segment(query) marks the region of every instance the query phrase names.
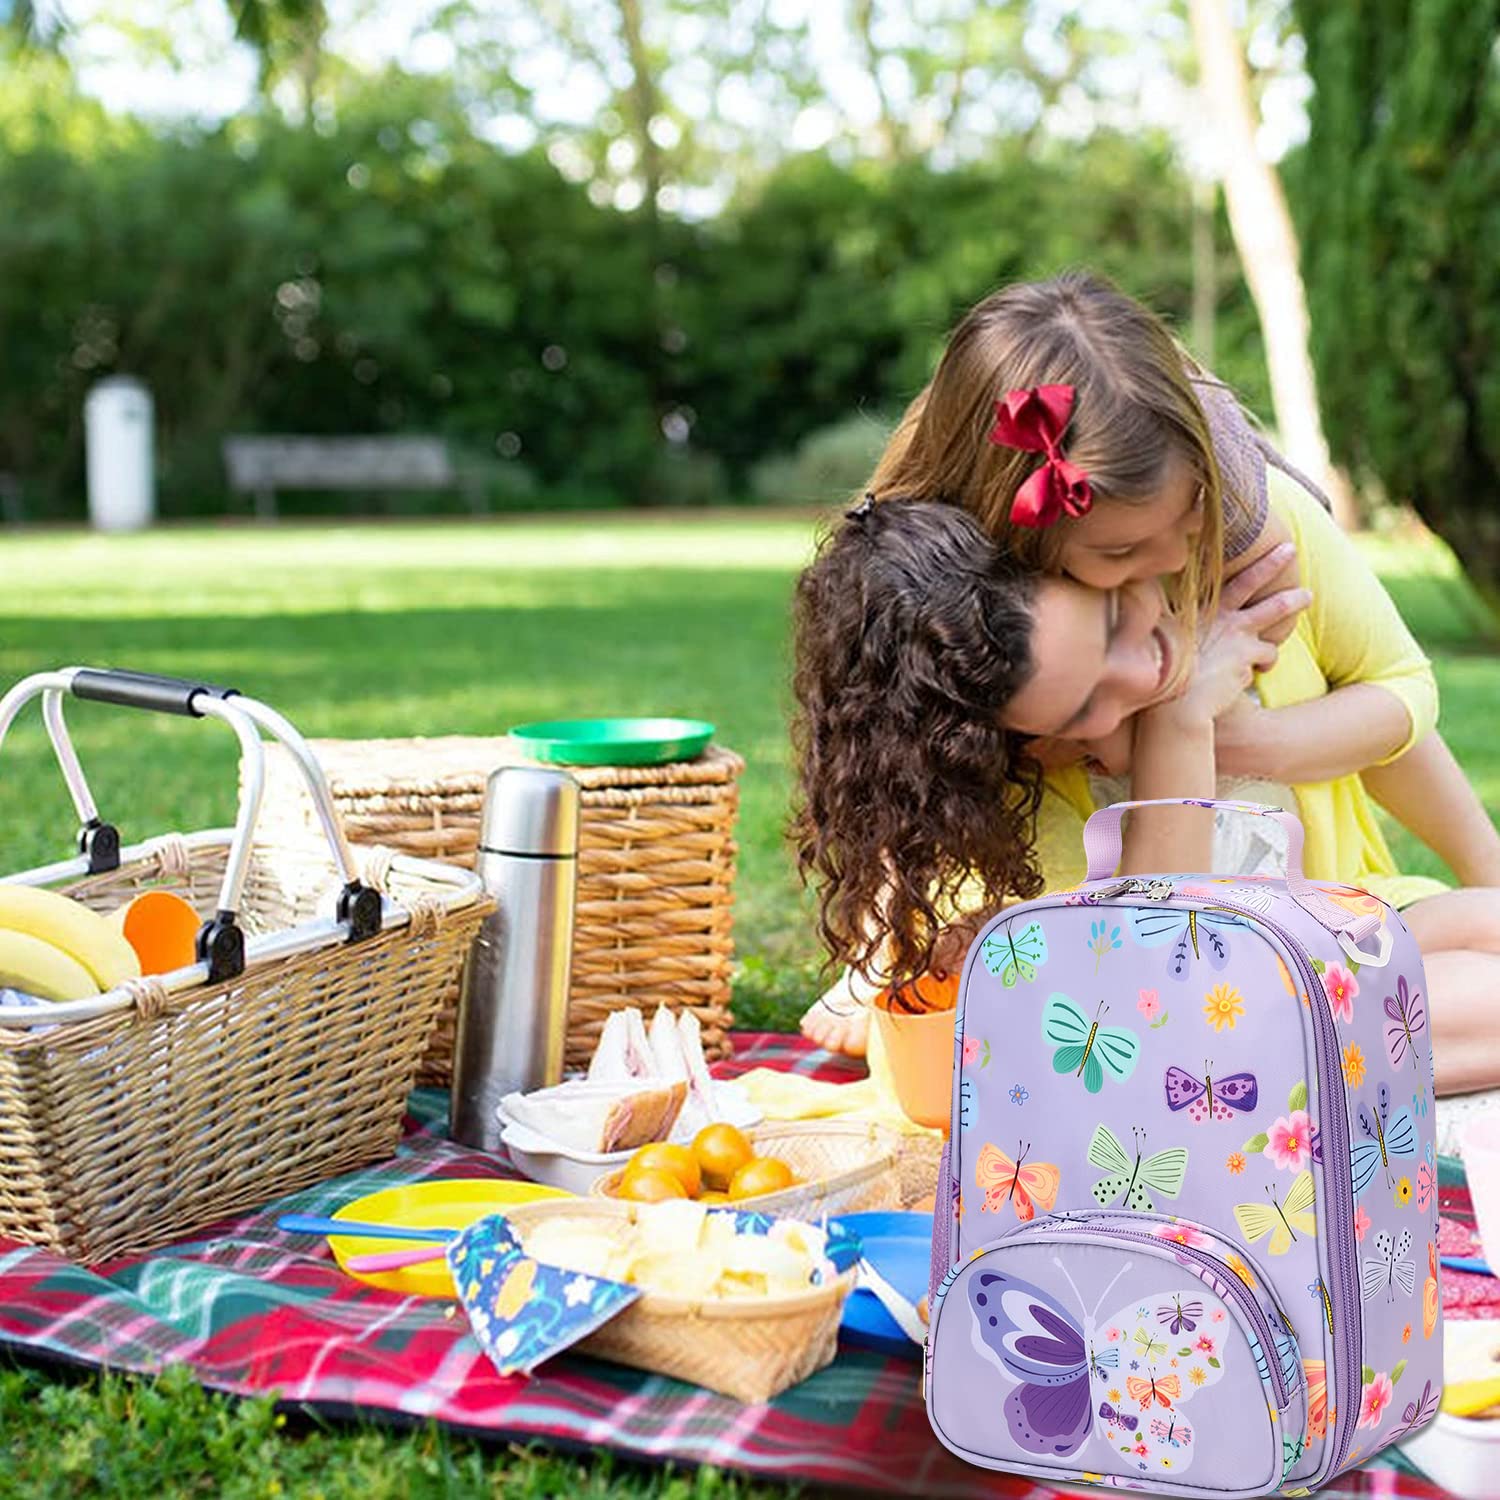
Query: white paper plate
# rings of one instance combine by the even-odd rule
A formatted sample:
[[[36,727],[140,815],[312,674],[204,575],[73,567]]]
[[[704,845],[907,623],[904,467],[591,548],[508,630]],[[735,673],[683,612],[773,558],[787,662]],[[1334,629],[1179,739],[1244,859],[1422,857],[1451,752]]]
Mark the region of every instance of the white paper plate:
[[[514,1165],[531,1180],[556,1186],[570,1192],[586,1194],[600,1175],[625,1166],[633,1151],[606,1153],[580,1152],[556,1142],[533,1129],[511,1119],[502,1109],[498,1114],[504,1126],[501,1138]],[[736,1083],[715,1081],[713,1089],[720,1120],[744,1130],[760,1123],[765,1115]],[[684,1129],[674,1129],[669,1139],[687,1144],[692,1135]]]

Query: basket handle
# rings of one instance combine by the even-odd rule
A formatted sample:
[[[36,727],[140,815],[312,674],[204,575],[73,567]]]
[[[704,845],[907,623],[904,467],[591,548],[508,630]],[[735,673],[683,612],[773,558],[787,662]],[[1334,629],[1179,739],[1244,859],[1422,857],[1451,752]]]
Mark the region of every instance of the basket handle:
[[[240,742],[244,771],[237,818],[215,916],[203,925],[197,940],[197,957],[207,965],[211,982],[231,978],[244,971],[244,933],[236,922],[264,791],[263,730],[285,746],[302,773],[344,885],[338,904],[337,919],[348,924],[348,941],[360,941],[381,931],[382,905],[380,893],[362,882],[319,763],[300,733],[277,711],[232,689],[206,683],[136,672],[75,667],[26,677],[0,699],[0,745],[22,706],[40,696],[45,726],[82,825],[79,844],[89,874],[119,868],[120,846],[118,830],[101,819],[64,720],[63,696],[188,717],[217,719],[231,726]]]

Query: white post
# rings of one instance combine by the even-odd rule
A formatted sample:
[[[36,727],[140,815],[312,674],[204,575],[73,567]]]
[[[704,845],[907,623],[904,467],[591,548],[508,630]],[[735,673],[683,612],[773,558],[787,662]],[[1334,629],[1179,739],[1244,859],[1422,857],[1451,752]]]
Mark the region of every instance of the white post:
[[[144,384],[128,376],[110,376],[94,384],[85,401],[87,484],[90,523],[97,531],[114,532],[138,530],[150,525],[155,515],[154,460],[154,417],[152,397]]]

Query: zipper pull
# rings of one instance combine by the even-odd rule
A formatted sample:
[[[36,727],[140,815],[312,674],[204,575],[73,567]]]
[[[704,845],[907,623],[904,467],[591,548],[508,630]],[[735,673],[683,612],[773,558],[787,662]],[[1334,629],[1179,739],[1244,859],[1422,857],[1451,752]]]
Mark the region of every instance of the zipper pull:
[[[1174,886],[1172,881],[1160,878],[1144,879],[1137,877],[1129,877],[1117,881],[1106,887],[1086,893],[1091,900],[1104,900],[1127,894],[1138,895],[1153,901],[1165,901],[1173,894]]]

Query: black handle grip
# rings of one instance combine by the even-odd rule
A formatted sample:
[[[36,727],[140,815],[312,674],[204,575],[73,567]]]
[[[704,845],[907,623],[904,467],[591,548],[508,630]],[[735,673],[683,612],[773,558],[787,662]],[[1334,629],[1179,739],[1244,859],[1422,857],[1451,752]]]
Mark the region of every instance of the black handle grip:
[[[236,695],[237,690],[208,683],[154,674],[123,670],[85,668],[75,672],[70,690],[75,698],[162,713],[192,717],[202,717],[194,705],[199,695],[225,699]]]

